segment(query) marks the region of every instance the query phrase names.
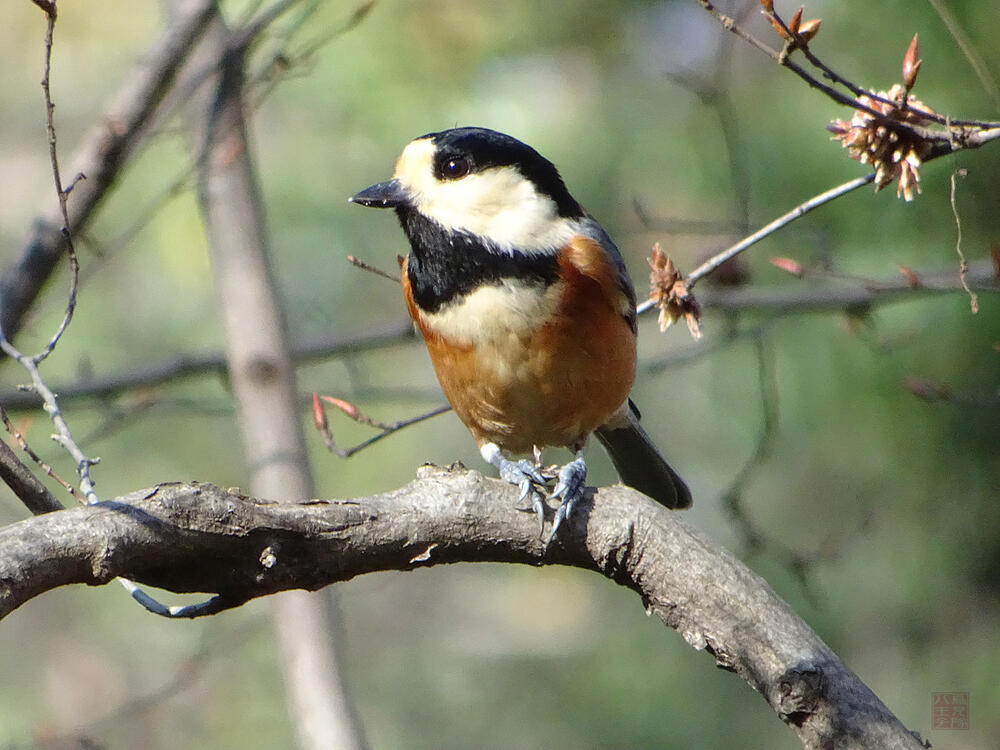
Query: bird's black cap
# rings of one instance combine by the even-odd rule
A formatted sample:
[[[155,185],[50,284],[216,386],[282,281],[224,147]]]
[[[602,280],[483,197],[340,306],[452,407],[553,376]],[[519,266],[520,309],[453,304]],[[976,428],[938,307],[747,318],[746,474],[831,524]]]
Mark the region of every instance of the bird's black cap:
[[[568,191],[555,165],[530,146],[504,133],[480,127],[463,127],[427,134],[421,137],[430,139],[436,146],[435,168],[440,170],[442,165],[457,157],[462,157],[468,161],[472,173],[495,167],[512,166],[535,185],[539,192],[548,196],[556,203],[559,215],[568,218],[580,217],[585,213]]]

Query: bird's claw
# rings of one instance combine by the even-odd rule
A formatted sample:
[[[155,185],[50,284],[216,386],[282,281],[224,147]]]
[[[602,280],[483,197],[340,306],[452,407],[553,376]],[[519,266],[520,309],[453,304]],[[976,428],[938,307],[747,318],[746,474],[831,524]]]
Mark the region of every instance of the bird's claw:
[[[521,487],[524,492],[523,482],[527,481],[536,485],[544,485],[548,480],[541,467],[526,459],[515,461],[504,459],[498,468],[501,479]]]
[[[557,534],[563,523],[570,518],[576,505],[584,494],[587,471],[582,452],[578,451],[575,459],[565,465],[557,472],[541,465],[540,452],[536,449],[534,462],[524,459],[516,461],[506,458],[496,444],[490,443],[480,446],[483,457],[496,468],[502,480],[519,488],[518,509],[527,512],[534,512],[539,520],[539,536],[543,536],[546,513],[549,509],[546,500],[551,499],[560,499],[561,503],[556,513],[552,528],[545,542],[546,549]],[[558,480],[550,495],[546,496],[543,489],[552,478]],[[530,499],[530,505],[520,507],[526,499]]]
[[[548,499],[562,498],[560,505],[556,512],[551,531],[545,543],[546,548],[552,543],[564,521],[569,520],[578,501],[582,498],[584,494],[587,469],[582,457],[578,455],[575,460],[563,466],[559,471],[557,484]]]
[[[517,485],[521,491],[518,500],[518,510],[535,513],[539,520],[539,535],[543,534],[547,506],[544,501],[544,495],[540,488],[548,482],[549,478],[543,472],[541,467],[525,459],[514,461],[504,459],[498,468],[501,479],[509,483]],[[530,505],[519,507],[526,499],[530,499]]]

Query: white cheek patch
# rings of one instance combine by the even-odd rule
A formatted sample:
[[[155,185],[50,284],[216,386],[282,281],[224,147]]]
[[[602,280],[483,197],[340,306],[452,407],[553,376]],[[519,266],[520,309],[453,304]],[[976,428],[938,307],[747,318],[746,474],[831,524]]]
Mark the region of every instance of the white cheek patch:
[[[578,232],[578,220],[559,217],[556,205],[548,196],[538,193],[534,185],[512,166],[490,168],[456,180],[438,180],[433,173],[433,160],[437,149],[428,138],[412,142],[405,149],[397,162],[394,175],[410,193],[417,211],[446,229],[461,230],[489,240],[502,250],[528,252],[550,251],[563,246]]]
[[[496,285],[484,286],[447,304],[436,313],[423,313],[422,322],[430,330],[458,346],[502,345],[505,341],[529,335],[536,330],[557,311],[562,293],[562,283],[556,283],[544,288],[509,278]]]

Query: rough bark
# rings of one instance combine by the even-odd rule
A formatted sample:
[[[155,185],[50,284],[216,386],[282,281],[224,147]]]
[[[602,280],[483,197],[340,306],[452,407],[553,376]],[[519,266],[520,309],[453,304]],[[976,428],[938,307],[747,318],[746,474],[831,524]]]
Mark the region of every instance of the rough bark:
[[[396,491],[364,498],[283,504],[259,500],[209,485],[168,484],[97,505],[44,515],[0,529],[0,617],[46,590],[71,583],[103,584],[118,574],[178,592],[217,592],[233,603],[292,588],[315,589],[371,571],[398,570],[464,561],[514,562],[533,565],[566,564],[593,570],[639,593],[646,607],[694,647],[709,652],[719,666],[741,675],[795,731],[806,748],[919,748],[923,746],[761,578],[681,517],[626,487],[603,488],[584,502],[561,538],[546,553],[534,518],[516,510],[516,489],[469,471],[425,467],[416,481]]]

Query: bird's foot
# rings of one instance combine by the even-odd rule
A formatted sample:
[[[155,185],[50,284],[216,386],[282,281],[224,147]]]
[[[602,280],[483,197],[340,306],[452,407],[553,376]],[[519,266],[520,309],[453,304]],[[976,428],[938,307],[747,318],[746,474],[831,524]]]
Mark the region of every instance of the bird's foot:
[[[577,454],[576,458],[562,467],[558,474],[558,481],[549,498],[561,498],[561,503],[556,512],[551,531],[545,543],[546,549],[555,538],[564,521],[569,520],[577,503],[585,494],[587,469],[581,452]]]
[[[539,535],[543,534],[546,510],[544,487],[553,476],[538,463],[538,453],[535,462],[524,459],[513,461],[504,457],[495,444],[487,444],[480,449],[483,457],[496,468],[502,480],[519,487],[521,492],[518,501],[519,507],[527,498],[528,504],[517,509],[526,512],[534,512],[539,520]]]
[[[520,488],[519,505],[527,499],[530,503],[517,509],[527,512],[534,512],[539,519],[540,537],[544,532],[545,515],[548,510],[547,499],[557,499],[561,501],[556,513],[551,530],[545,542],[546,548],[551,544],[564,522],[569,520],[578,502],[585,495],[587,470],[582,453],[578,452],[574,460],[564,465],[556,473],[553,468],[541,466],[540,452],[536,449],[534,462],[525,459],[514,461],[503,456],[498,446],[492,443],[481,446],[481,455],[498,470],[501,479]],[[558,479],[550,495],[545,495],[545,487],[551,479]]]

